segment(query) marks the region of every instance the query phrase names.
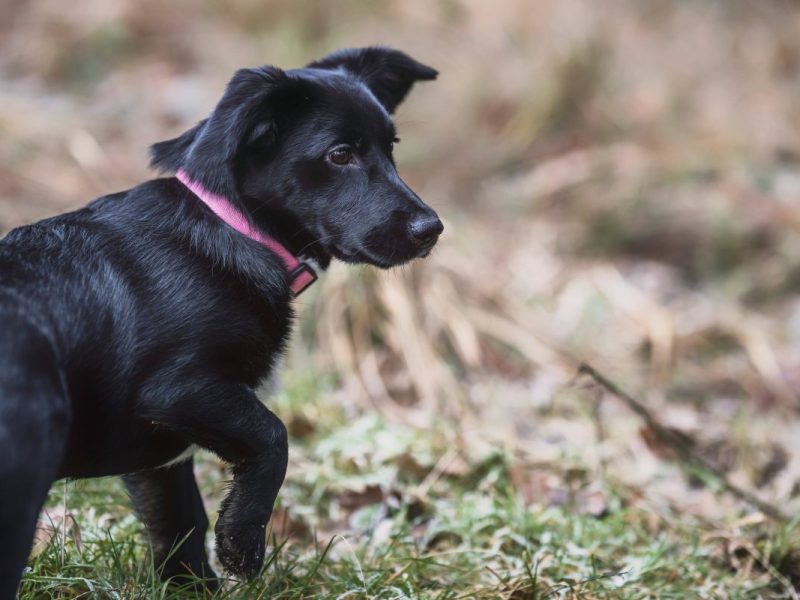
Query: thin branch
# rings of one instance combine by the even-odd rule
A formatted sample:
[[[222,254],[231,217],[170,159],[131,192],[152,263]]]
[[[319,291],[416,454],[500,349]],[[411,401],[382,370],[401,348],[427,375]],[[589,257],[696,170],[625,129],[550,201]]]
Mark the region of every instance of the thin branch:
[[[676,453],[679,459],[679,464],[688,471],[700,472],[714,480],[723,489],[740,500],[754,507],[767,516],[776,521],[785,522],[791,520],[785,513],[775,506],[759,498],[751,492],[742,488],[731,482],[725,474],[696,453],[688,443],[686,438],[662,425],[645,406],[587,363],[581,363],[578,369],[579,374],[587,375],[603,388],[622,401],[645,422],[651,431],[663,442],[671,447]]]

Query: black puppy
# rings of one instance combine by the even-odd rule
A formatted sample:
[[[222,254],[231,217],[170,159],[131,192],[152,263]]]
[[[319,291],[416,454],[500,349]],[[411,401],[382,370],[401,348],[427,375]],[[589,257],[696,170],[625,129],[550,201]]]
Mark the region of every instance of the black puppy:
[[[13,230],[0,243],[0,599],[12,598],[30,548],[38,513],[54,479],[123,474],[137,510],[149,529],[157,563],[164,561],[163,577],[192,574],[214,578],[203,545],[208,524],[192,470],[191,447],[207,448],[232,465],[233,484],[221,507],[216,529],[218,556],[227,571],[247,579],[257,575],[264,560],[266,527],[287,467],[287,432],[282,422],[259,401],[254,390],[268,377],[290,334],[293,298],[334,258],[388,268],[428,254],[443,229],[438,217],[398,176],[391,153],[396,134],[390,115],[416,81],[435,79],[436,71],[395,50],[375,47],[340,51],[300,69],[284,71],[270,66],[237,71],[211,116],[179,137],[151,147],[152,165],[179,177],[149,181],[132,189],[95,200],[85,208]],[[183,545],[167,560],[171,547],[185,538]]]

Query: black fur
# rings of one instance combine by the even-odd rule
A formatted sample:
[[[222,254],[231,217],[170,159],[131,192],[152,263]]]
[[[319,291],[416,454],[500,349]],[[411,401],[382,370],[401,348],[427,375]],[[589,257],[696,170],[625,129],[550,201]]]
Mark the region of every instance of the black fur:
[[[254,391],[269,375],[290,334],[292,311],[287,272],[277,255],[227,226],[175,178],[152,180],[127,191],[97,199],[83,209],[11,231],[0,243],[0,598],[12,598],[27,557],[37,517],[50,485],[55,479],[123,474],[137,510],[146,524],[165,578],[191,573],[214,578],[203,544],[207,521],[188,459],[165,468],[193,444],[209,449],[233,466],[233,481],[216,526],[218,556],[228,572],[247,578],[257,575],[263,563],[265,529],[287,467],[287,432],[281,421],[258,400]],[[389,116],[417,80],[433,79],[437,72],[387,47],[340,51],[305,68],[285,71],[272,67],[238,70],[212,114],[181,136],[151,147],[152,165],[170,173],[182,168],[210,191],[227,196],[259,227],[298,255],[326,267],[333,258],[388,268],[429,253],[443,227],[436,216],[398,177],[391,154],[395,131]]]

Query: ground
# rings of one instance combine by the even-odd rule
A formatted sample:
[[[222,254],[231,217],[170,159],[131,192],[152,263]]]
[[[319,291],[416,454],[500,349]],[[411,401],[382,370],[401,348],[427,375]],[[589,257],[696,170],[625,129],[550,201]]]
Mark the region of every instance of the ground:
[[[262,577],[252,585],[228,581],[219,598],[797,598],[800,587],[800,396],[800,102],[800,14],[789,0],[746,1],[588,0],[391,0],[330,3],[238,0],[222,3],[87,0],[74,12],[55,0],[5,1],[0,28],[0,232],[153,177],[146,167],[146,145],[175,135],[206,115],[235,68],[265,63],[296,67],[338,47],[385,42],[441,70],[439,81],[417,86],[397,115],[399,172],[444,219],[446,232],[428,260],[387,273],[337,265],[297,303],[300,314],[280,393],[267,400],[291,429],[289,472],[270,531],[271,553]],[[51,492],[20,598],[172,598],[178,593],[157,581],[144,534],[117,479],[57,483]],[[200,453],[195,468],[212,518],[230,475],[215,457]]]

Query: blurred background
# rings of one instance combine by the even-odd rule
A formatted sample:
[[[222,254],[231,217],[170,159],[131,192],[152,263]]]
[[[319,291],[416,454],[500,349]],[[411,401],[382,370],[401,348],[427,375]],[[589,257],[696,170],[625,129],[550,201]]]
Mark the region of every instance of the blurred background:
[[[788,595],[800,577],[794,545],[773,556],[776,530],[764,512],[709,481],[682,473],[680,456],[654,430],[664,426],[726,479],[790,515],[800,504],[800,114],[800,13],[796,1],[540,0],[348,0],[343,2],[87,0],[68,6],[55,0],[2,0],[0,18],[0,231],[84,205],[89,200],[155,176],[147,167],[147,145],[174,136],[208,114],[236,68],[264,64],[298,67],[337,48],[380,43],[396,47],[441,71],[438,81],[416,86],[396,116],[401,142],[395,150],[401,175],[445,220],[446,232],[430,259],[390,272],[336,265],[298,303],[301,319],[287,363],[284,391],[274,403],[294,435],[292,464],[283,497],[285,520],[319,531],[357,531],[359,510],[386,505],[394,489],[431,503],[454,501],[469,490],[491,495],[499,484],[531,515],[554,509],[597,518],[615,511],[641,511],[651,535],[686,541],[677,522],[698,523],[705,558],[720,569],[707,580],[759,581]],[[647,419],[577,372],[583,360],[628,391],[652,413]],[[203,463],[212,500],[223,492],[213,459]]]

